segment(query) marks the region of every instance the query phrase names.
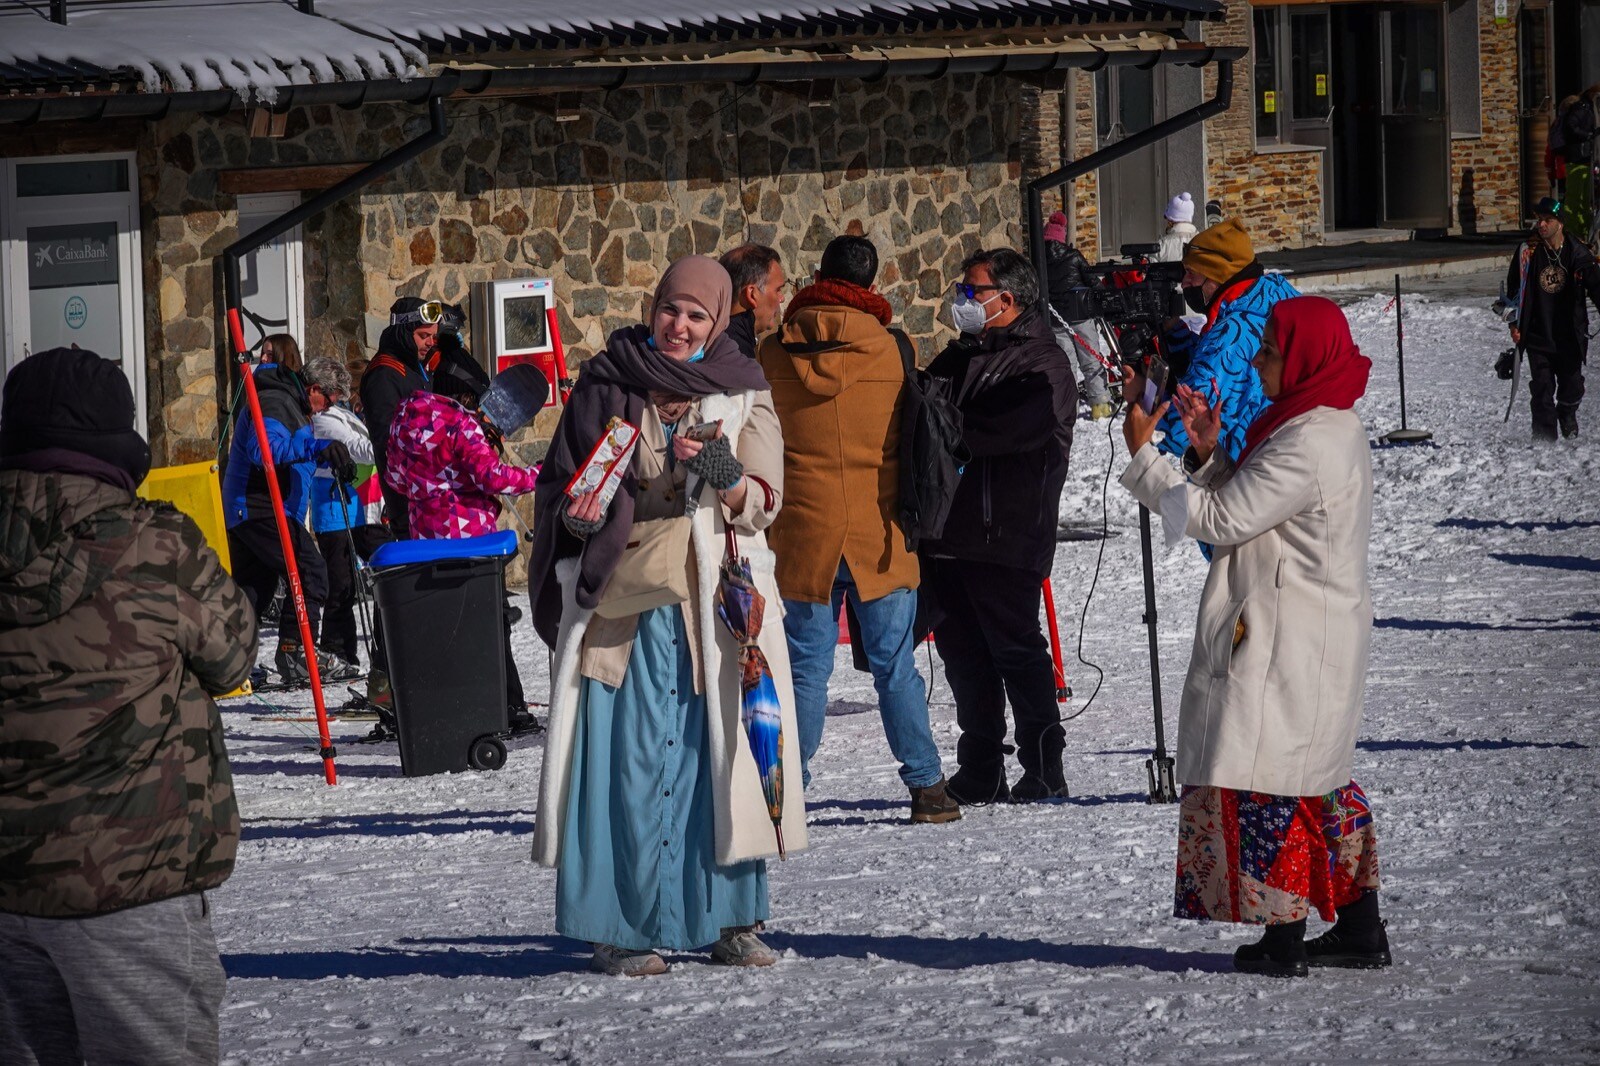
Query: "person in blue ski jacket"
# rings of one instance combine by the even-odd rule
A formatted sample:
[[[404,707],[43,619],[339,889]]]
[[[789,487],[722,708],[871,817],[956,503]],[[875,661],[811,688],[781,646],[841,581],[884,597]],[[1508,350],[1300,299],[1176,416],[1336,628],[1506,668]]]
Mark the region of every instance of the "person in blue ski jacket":
[[[337,440],[317,440],[312,427],[310,398],[300,373],[285,363],[261,363],[252,371],[278,482],[314,641],[320,629],[321,610],[328,594],[328,571],[305,522],[315,468],[323,465],[346,483],[355,478],[355,467],[347,447]],[[221,489],[234,580],[242,586],[259,619],[262,609],[270,603],[279,582],[288,575],[251,410],[241,408],[234,429]],[[285,683],[303,683],[310,679],[294,610],[287,606],[281,614],[275,665]],[[336,655],[321,653],[318,660],[323,681],[359,677],[359,669]]]
[[[1170,325],[1163,338],[1167,360],[1176,375],[1174,380],[1206,396],[1214,407],[1221,397],[1221,430],[1219,443],[1235,459],[1244,447],[1245,430],[1268,403],[1253,363],[1269,314],[1278,302],[1301,295],[1282,275],[1264,273],[1247,232],[1237,220],[1229,219],[1203,230],[1189,242],[1182,259],[1185,271],[1182,281],[1185,302],[1192,311],[1206,317],[1205,327],[1197,333],[1181,320]],[[1190,443],[1174,406],[1157,426],[1166,435],[1158,450],[1182,458]]]

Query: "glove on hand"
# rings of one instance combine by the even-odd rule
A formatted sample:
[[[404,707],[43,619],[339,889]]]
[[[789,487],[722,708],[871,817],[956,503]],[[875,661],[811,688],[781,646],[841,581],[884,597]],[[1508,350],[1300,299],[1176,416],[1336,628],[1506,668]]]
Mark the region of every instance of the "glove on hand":
[[[733,455],[726,437],[717,437],[705,442],[698,455],[684,461],[686,467],[699,475],[717,491],[725,491],[734,487],[744,475],[744,467]]]
[[[328,441],[317,457],[317,462],[330,470],[336,480],[342,483],[353,483],[357,475],[357,467],[345,444],[340,441]]]
[[[595,520],[587,520],[574,517],[563,507],[561,514],[564,525],[573,535],[582,539],[586,539],[601,528],[604,523],[604,516]]]

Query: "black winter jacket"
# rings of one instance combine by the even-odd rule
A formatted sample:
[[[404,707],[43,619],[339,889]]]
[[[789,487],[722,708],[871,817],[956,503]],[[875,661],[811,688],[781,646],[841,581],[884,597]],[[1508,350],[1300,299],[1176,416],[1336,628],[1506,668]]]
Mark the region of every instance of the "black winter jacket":
[[[1077,407],[1077,389],[1067,357],[1056,344],[1046,315],[1033,308],[1007,327],[991,329],[981,336],[963,335],[946,347],[928,368],[929,374],[949,379],[963,418],[963,436],[974,458],[963,473],[942,537],[922,545],[927,556],[982,561],[1028,570],[1043,578],[1053,566],[1060,497],[1065,480]]]
[[[1521,343],[1528,348],[1563,353],[1575,352],[1581,360],[1586,358],[1589,338],[1589,319],[1585,296],[1600,310],[1600,267],[1585,245],[1566,233],[1557,259],[1566,274],[1566,283],[1558,293],[1545,293],[1539,281],[1541,269],[1551,264],[1551,257],[1539,246],[1543,243],[1534,237],[1523,243],[1511,258],[1506,281],[1507,292],[1515,299],[1519,312],[1517,325],[1521,333]]]
[[[1050,301],[1059,308],[1068,291],[1073,288],[1090,286],[1093,282],[1085,273],[1090,264],[1075,247],[1056,241],[1046,241],[1047,288]]]
[[[411,326],[403,324],[386,328],[380,336],[377,355],[364,373],[359,385],[363,419],[372,442],[376,467],[385,503],[385,511],[392,531],[398,539],[408,539],[408,504],[404,497],[388,487],[386,453],[390,427],[399,404],[412,393],[429,390],[429,379],[421,368]]]

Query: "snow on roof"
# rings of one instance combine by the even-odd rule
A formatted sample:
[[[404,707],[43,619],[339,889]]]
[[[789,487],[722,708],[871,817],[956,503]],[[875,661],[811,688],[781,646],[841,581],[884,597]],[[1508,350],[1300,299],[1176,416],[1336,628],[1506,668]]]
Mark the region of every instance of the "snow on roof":
[[[146,92],[233,89],[246,101],[272,102],[279,87],[307,83],[411,76],[427,63],[426,56],[409,43],[375,37],[325,18],[307,16],[280,0],[128,0],[69,8],[68,25],[58,25],[43,17],[39,9],[19,4],[0,8],[0,78],[11,80],[61,80],[69,70],[76,80],[104,80],[132,75]]]
[[[280,87],[309,83],[405,78],[424,72],[432,50],[460,45],[521,48],[548,39],[597,41],[624,35],[640,42],[672,36],[741,31],[861,31],[884,25],[952,20],[965,25],[1002,24],[1017,20],[1071,22],[1202,17],[1221,11],[1219,0],[832,0],[821,3],[763,0],[459,0],[318,0],[312,15],[283,0],[71,0],[66,26],[50,22],[43,2],[0,1],[0,83],[35,88],[82,82],[135,81],[144,92],[232,89],[246,102],[272,103]]]

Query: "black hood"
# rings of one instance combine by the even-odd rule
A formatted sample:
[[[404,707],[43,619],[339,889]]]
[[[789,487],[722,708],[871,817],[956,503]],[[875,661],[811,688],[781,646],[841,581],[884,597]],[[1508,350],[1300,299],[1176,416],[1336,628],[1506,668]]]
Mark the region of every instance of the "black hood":
[[[409,367],[419,367],[418,352],[414,337],[415,325],[409,323],[387,326],[381,333],[377,347],[379,353],[389,355]]]

